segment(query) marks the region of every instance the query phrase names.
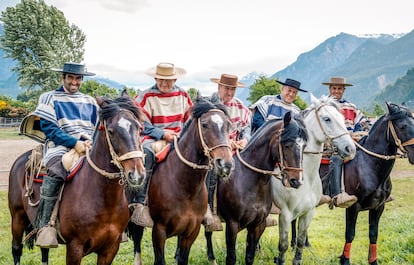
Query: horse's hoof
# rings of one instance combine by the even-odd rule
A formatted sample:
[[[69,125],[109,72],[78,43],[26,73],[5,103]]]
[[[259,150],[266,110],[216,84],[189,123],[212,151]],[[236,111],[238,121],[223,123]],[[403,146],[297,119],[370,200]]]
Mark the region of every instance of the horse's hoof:
[[[350,265],[350,259],[345,257],[345,256],[342,255],[340,258],[340,264],[343,265]]]
[[[302,260],[293,260],[292,263],[294,265],[302,265]]]

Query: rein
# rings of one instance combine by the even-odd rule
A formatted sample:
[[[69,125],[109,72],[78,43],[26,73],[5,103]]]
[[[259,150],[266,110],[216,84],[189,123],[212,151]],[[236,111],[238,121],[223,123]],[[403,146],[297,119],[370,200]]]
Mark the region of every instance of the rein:
[[[315,112],[316,119],[319,126],[321,130],[327,139],[328,139],[328,143],[331,147],[333,150],[333,140],[347,134],[350,134],[347,131],[336,136],[330,136],[328,135],[323,127],[319,117],[318,112],[322,107],[327,106],[327,104],[322,104],[317,108],[313,108],[313,109]],[[304,151],[304,153],[309,154],[323,154],[323,151]]]
[[[244,160],[243,160],[241,156],[238,148],[236,148],[236,154],[241,163],[248,168],[255,172],[267,175],[271,175],[279,179],[279,180],[283,180],[283,177],[286,171],[293,170],[299,171],[303,171],[303,169],[301,168],[287,167],[284,166],[284,162],[283,149],[280,141],[279,140],[278,149],[279,147],[280,158],[279,169],[280,167],[280,172],[271,171],[267,170],[260,169],[256,167],[251,165]],[[282,127],[279,131],[278,136],[280,137],[281,134],[283,130],[283,128]]]
[[[405,146],[409,145],[414,144],[414,137],[409,140],[403,143],[401,143],[401,141],[398,137],[396,133],[395,129],[391,121],[389,119],[388,123],[387,138],[389,138],[389,132],[391,132],[391,134],[397,147],[403,154],[387,155],[383,155],[372,152],[368,150],[362,146],[356,141],[354,140],[356,146],[357,146],[366,153],[372,156],[385,160],[392,160],[398,158],[405,158],[407,153],[407,152],[404,147]]]
[[[103,123],[103,129],[105,133],[105,137],[107,142],[112,159],[111,161],[121,172],[108,172],[98,167],[92,160],[89,153],[89,148],[86,148],[86,157],[88,162],[94,170],[103,176],[107,177],[109,179],[121,178],[121,184],[125,182],[125,178],[123,166],[122,166],[121,162],[132,158],[143,158],[143,151],[139,150],[128,152],[120,156],[118,156],[114,149],[109,136],[106,124],[106,120]],[[124,111],[129,111],[127,110],[121,110]]]
[[[183,157],[183,156],[179,149],[178,145],[177,136],[174,135],[174,143],[177,155],[182,162],[186,165],[194,169],[202,169],[209,170],[213,168],[212,162],[213,160],[211,156],[211,152],[215,149],[221,147],[228,147],[231,151],[231,148],[229,144],[220,144],[215,146],[211,148],[207,146],[204,139],[201,128],[201,123],[199,118],[197,123],[201,144],[203,148],[203,152],[206,157],[208,157],[209,162],[208,165],[199,165],[190,161]],[[212,109],[214,110],[209,110],[209,112],[218,111],[222,112],[219,110]]]

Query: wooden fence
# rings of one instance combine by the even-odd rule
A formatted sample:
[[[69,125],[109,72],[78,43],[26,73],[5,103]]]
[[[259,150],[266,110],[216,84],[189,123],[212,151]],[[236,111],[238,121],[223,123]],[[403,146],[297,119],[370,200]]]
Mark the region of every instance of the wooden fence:
[[[21,122],[24,119],[22,118],[8,118],[0,117],[0,128],[6,128],[19,127]]]

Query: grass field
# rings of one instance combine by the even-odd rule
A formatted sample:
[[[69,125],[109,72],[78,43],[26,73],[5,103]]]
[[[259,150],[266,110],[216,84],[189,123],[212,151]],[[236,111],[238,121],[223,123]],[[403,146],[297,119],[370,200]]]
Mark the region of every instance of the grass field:
[[[414,265],[414,194],[411,189],[414,185],[414,166],[409,164],[406,159],[398,159],[392,175],[394,201],[388,203],[380,222],[378,245],[378,263],[384,265]],[[312,246],[304,250],[303,265],[322,265],[339,264],[338,256],[341,255],[344,242],[345,223],[344,210],[340,209],[329,210],[326,205],[318,207],[309,231],[309,236]],[[8,265],[13,264],[11,249],[11,221],[7,201],[7,191],[0,191],[0,265]],[[351,255],[352,265],[368,264],[367,260],[369,243],[368,234],[368,212],[361,212],[358,219],[356,236],[352,246]],[[267,228],[261,240],[261,249],[255,260],[255,264],[273,264],[273,258],[278,255],[278,226]],[[197,265],[208,264],[206,253],[206,245],[203,227],[191,250],[189,264]],[[133,264],[133,243],[130,241],[121,245],[120,249],[113,263],[115,265]],[[213,243],[218,264],[225,264],[225,247],[224,232],[216,232],[213,236]],[[142,245],[144,265],[153,264],[154,260],[151,241],[151,230],[147,229]],[[24,248],[21,265],[40,265],[40,252],[38,248],[31,250]],[[50,254],[50,264],[59,265],[65,264],[65,246],[61,245],[58,249],[51,249]],[[246,231],[241,231],[238,236],[237,247],[237,264],[244,264],[244,258]],[[166,250],[166,264],[175,264],[173,257],[175,250],[176,238],[167,239]],[[19,136],[16,129],[0,129],[0,139],[28,139],[23,136]],[[84,258],[82,265],[89,265],[96,264],[96,256],[92,254]],[[290,264],[293,257],[293,251],[289,248],[286,258],[286,264]]]

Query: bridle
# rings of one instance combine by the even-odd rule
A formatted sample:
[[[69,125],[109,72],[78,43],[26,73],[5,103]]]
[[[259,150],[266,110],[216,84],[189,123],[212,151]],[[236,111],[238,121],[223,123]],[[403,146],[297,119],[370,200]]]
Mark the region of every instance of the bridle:
[[[119,156],[114,150],[107,128],[106,121],[104,120],[102,125],[98,127],[98,130],[104,130],[106,139],[112,159],[111,161],[119,170],[119,172],[108,172],[98,167],[92,160],[89,153],[89,148],[86,149],[86,157],[88,162],[95,171],[104,176],[110,179],[120,178],[120,184],[126,183],[126,177],[125,179],[124,169],[121,163],[122,161],[134,158],[143,158],[143,154],[142,145],[139,145],[139,150],[128,152]],[[120,111],[125,111],[130,113],[134,115],[132,112],[125,109],[121,109]]]
[[[398,137],[395,130],[394,125],[393,125],[391,120],[389,120],[387,125],[387,139],[391,138],[390,137],[390,133],[399,151],[401,151],[401,154],[389,155],[383,155],[372,152],[368,150],[361,145],[356,141],[354,140],[356,146],[362,150],[366,153],[372,156],[385,160],[392,160],[398,158],[405,158],[407,155],[407,151],[405,148],[405,146],[414,144],[414,138],[412,138],[407,141],[403,143],[401,143],[401,141]]]
[[[194,169],[200,169],[211,170],[213,167],[213,162],[214,160],[211,155],[211,152],[216,149],[220,147],[227,147],[231,152],[231,148],[229,144],[230,143],[223,144],[219,144],[213,147],[209,147],[205,142],[201,128],[201,125],[200,118],[198,118],[197,123],[200,141],[202,146],[204,155],[208,158],[209,161],[207,165],[200,165],[192,162],[186,159],[179,150],[177,136],[174,136],[174,144],[177,155],[182,162],[186,165]],[[220,110],[214,109],[207,111],[210,112],[223,112]]]
[[[312,109],[315,113],[316,119],[319,126],[324,135],[328,140],[328,143],[330,147],[334,150],[333,141],[335,139],[343,136],[344,135],[351,134],[347,131],[346,131],[335,136],[332,136],[328,135],[326,131],[322,125],[320,118],[318,114],[319,110],[323,107],[329,105],[324,103],[325,104],[322,104],[316,108],[312,108]],[[309,154],[321,154],[324,152],[322,151],[304,151],[304,153]]]
[[[248,163],[244,160],[243,160],[241,156],[238,148],[236,148],[236,154],[241,163],[245,166],[251,170],[256,172],[259,173],[267,175],[271,175],[279,179],[280,180],[284,180],[288,175],[287,171],[303,171],[303,168],[290,167],[286,166],[285,165],[285,161],[283,153],[283,148],[280,140],[278,144],[278,145],[280,157],[280,162],[278,166],[280,170],[280,172],[272,171],[261,169],[258,168]],[[280,137],[284,129],[283,126],[278,132],[277,137],[281,138]]]

